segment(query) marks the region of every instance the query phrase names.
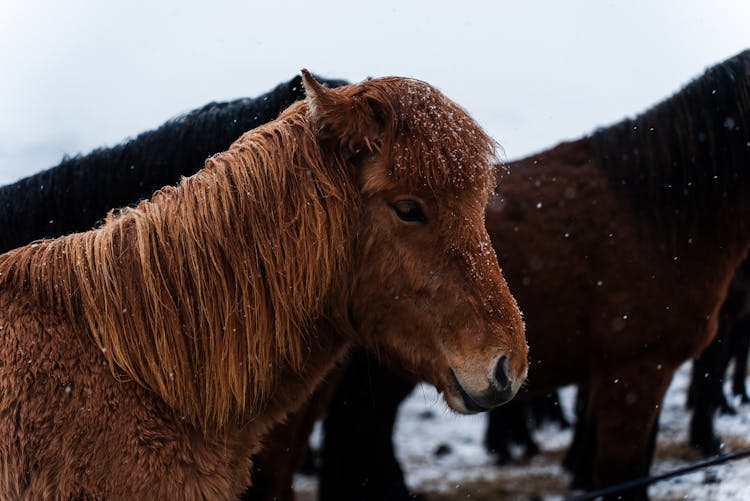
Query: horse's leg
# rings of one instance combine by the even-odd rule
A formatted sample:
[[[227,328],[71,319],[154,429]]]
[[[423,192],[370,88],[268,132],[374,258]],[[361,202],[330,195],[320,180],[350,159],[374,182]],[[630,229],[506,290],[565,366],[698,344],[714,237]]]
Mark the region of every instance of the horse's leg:
[[[596,435],[596,449],[593,472],[593,488],[600,488],[648,475],[654,443],[654,428],[657,422],[663,396],[675,370],[653,362],[634,365],[598,375],[591,379],[589,405]],[[644,500],[648,498],[646,487],[640,487],[611,496],[611,499],[628,500]]]
[[[588,412],[588,404],[589,394],[586,386],[578,386],[575,407],[576,420],[571,444],[563,461],[564,468],[572,474],[571,488],[578,489],[588,489],[592,486],[593,464],[595,449],[595,430],[593,421]]]
[[[536,430],[546,423],[556,423],[562,429],[568,427],[569,423],[560,410],[558,394],[554,391],[545,395],[535,397],[530,399],[528,407],[530,411],[533,426]]]
[[[690,422],[689,441],[690,445],[700,451],[703,456],[709,456],[717,454],[720,450],[720,440],[715,433],[713,420],[716,412],[725,399],[722,386],[723,379],[729,357],[729,344],[727,322],[721,321],[716,336],[709,345],[693,363],[693,371],[690,389],[693,411]]]
[[[538,423],[548,421],[555,423],[562,429],[566,429],[570,427],[570,423],[565,414],[560,403],[559,395],[558,391],[554,391],[542,398],[542,402],[544,403],[544,413],[537,420]]]
[[[720,410],[722,414],[736,415],[737,411],[727,398],[724,392],[724,383],[728,377],[728,371],[730,363],[736,355],[738,347],[739,341],[736,334],[737,319],[733,317],[727,322],[726,337],[725,342],[726,346],[722,356],[720,370],[721,370],[719,383],[720,397]]]
[[[739,319],[735,324],[730,335],[733,339],[734,343],[732,353],[735,359],[732,387],[732,394],[740,397],[742,403],[750,403],[750,398],[748,395],[746,387],[746,381],[748,361],[748,351],[750,348],[750,315],[746,315]]]
[[[705,351],[697,358],[694,360],[691,367],[691,373],[690,382],[687,389],[685,405],[686,409],[694,409],[696,400],[703,398],[703,396],[698,394],[701,390],[702,386],[700,381],[704,378],[705,371],[701,370],[699,359],[704,355]]]
[[[412,382],[394,374],[364,353],[352,353],[352,362],[336,391],[323,427],[324,435],[319,490],[319,501],[358,500],[402,500],[413,499],[405,485],[403,473],[394,453],[392,434],[398,406],[414,387]]]
[[[496,456],[496,463],[502,465],[512,461],[512,456],[510,448],[513,424],[517,419],[517,415],[523,412],[523,403],[516,398],[510,402],[489,412],[488,426],[485,433],[484,444],[488,452]]]
[[[529,423],[530,400],[517,398],[506,404],[490,411],[484,439],[484,444],[487,451],[496,456],[496,463],[501,465],[512,461],[513,459],[509,446],[514,443],[524,446],[524,455],[527,459],[539,454],[539,447],[532,435]]]
[[[528,412],[531,410],[530,407],[531,402],[525,401],[519,401],[519,411],[516,416],[511,428],[512,434],[512,441],[521,445],[525,448],[524,457],[528,459],[538,455],[540,451],[539,447],[533,437],[531,428],[529,422]]]

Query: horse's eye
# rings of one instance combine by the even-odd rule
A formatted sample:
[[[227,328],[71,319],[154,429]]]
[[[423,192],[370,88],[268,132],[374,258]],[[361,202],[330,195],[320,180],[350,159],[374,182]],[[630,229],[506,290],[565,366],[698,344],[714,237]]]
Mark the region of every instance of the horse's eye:
[[[427,219],[419,202],[406,199],[408,200],[401,200],[393,204],[392,207],[396,215],[402,220],[406,222],[411,222],[426,223]]]

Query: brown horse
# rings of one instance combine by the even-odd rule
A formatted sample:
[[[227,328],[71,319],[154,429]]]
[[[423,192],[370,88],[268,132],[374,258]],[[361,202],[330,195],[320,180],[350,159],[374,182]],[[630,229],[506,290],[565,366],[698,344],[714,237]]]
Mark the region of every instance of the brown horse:
[[[527,352],[520,315],[502,277],[483,222],[484,207],[496,177],[492,166],[495,145],[464,111],[424,82],[395,78],[379,79],[328,91],[305,72],[306,101],[293,105],[275,121],[245,134],[224,153],[212,157],[198,173],[156,193],[151,200],[110,215],[102,228],[22,247],[0,256],[0,349],[3,361],[0,376],[0,492],[8,498],[74,498],[219,499],[236,497],[249,481],[250,455],[258,450],[260,438],[289,412],[299,407],[350,345],[358,344],[392,359],[441,388],[449,405],[461,413],[485,410],[512,398],[525,378]]]
[[[584,139],[564,144],[516,163],[503,181],[502,195],[489,202],[486,225],[507,272],[508,280],[527,315],[527,336],[534,349],[530,362],[533,372],[526,392],[539,394],[571,382],[588,385],[588,410],[593,442],[587,447],[594,488],[648,474],[662,397],[678,365],[700,353],[715,335],[719,311],[736,268],[744,260],[750,240],[750,50],[720,64],[664,102],[636,117],[599,131]],[[630,493],[625,497],[644,498],[646,489]]]
[[[643,114],[511,164],[487,210],[486,225],[509,282],[525,314],[530,353],[531,378],[521,395],[541,395],[571,382],[589,386],[587,434],[594,439],[584,445],[580,470],[591,472],[587,487],[601,487],[644,475],[649,471],[661,399],[678,365],[701,352],[715,334],[719,310],[732,277],[750,244],[750,50],[713,67],[678,93]],[[347,386],[358,391],[337,392],[339,402],[366,402],[367,409],[335,403],[327,418],[338,424],[328,427],[323,449],[324,471],[321,490],[324,499],[377,499],[381,492],[406,492],[391,450],[385,447],[398,399],[389,398],[396,390],[374,386],[368,382],[389,379],[371,364],[367,371],[348,371],[368,375],[357,384],[347,379]],[[283,451],[266,451],[267,464],[285,461]],[[623,495],[623,499],[646,498],[645,488]],[[282,480],[277,478],[272,491],[288,495]],[[357,429],[372,430],[365,437],[353,436]]]

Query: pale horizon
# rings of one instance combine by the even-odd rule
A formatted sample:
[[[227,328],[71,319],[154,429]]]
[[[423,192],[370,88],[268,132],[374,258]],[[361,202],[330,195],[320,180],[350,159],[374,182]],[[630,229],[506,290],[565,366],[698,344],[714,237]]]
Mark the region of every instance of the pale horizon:
[[[0,165],[0,185],[57,164],[63,157],[118,143],[210,101],[256,96],[293,77],[303,66],[323,76],[358,81],[370,76],[407,75],[430,82],[469,111],[502,146],[508,159],[517,158],[638,113],[676,91],[704,69],[750,47],[750,4],[738,1],[700,2],[584,2],[549,3],[533,2],[387,2],[370,7],[342,1],[323,3],[296,2],[238,6],[231,2],[186,2],[107,4],[76,0],[62,3],[44,0],[0,6]]]

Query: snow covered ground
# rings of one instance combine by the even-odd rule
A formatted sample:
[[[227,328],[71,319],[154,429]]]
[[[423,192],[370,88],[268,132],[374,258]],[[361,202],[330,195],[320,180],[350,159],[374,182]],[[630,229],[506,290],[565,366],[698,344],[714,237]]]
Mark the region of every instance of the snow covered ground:
[[[397,453],[406,472],[407,483],[416,491],[429,494],[429,499],[435,501],[452,501],[460,499],[491,500],[517,500],[540,499],[547,501],[563,499],[576,493],[568,490],[569,477],[559,465],[571,438],[570,430],[561,431],[552,425],[543,429],[535,435],[544,453],[525,464],[497,467],[481,445],[486,422],[486,415],[462,416],[451,413],[431,386],[421,384],[401,407],[395,434]],[[737,501],[750,499],[750,458],[721,465],[656,484],[650,488],[651,500],[696,500]],[[656,456],[652,473],[660,473],[697,461],[699,455],[686,446],[689,415],[684,406],[690,370],[689,364],[685,364],[676,375],[667,394],[661,416]],[[731,451],[750,446],[750,407],[739,407],[737,416],[719,416],[716,427],[724,440],[726,449]],[[300,501],[314,501],[315,481],[299,475],[295,485]],[[573,417],[572,406],[576,390],[569,387],[562,391],[562,402],[568,416]],[[436,457],[435,450],[447,445],[450,452]]]

